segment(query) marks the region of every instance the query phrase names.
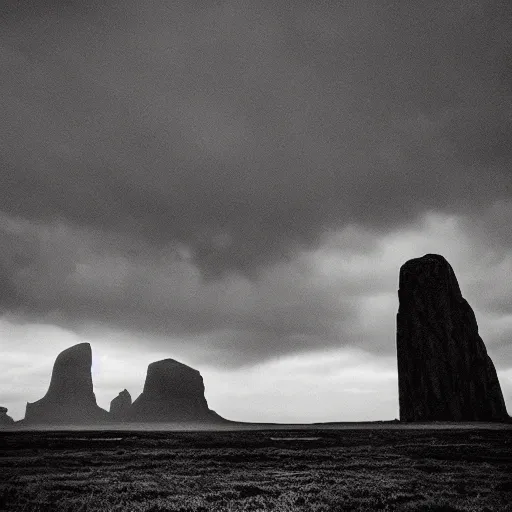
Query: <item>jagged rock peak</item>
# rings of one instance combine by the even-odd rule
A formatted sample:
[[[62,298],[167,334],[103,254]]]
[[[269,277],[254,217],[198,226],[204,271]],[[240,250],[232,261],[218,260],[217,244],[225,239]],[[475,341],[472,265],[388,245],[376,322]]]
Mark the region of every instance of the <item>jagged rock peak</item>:
[[[205,389],[201,374],[196,370],[173,359],[165,359],[149,364],[142,394],[135,400],[129,412],[129,420],[141,422],[217,422],[225,420],[209,409],[204,394]]]
[[[427,255],[407,261],[400,269],[399,284],[399,308],[397,316],[397,344],[400,417],[401,421],[491,421],[508,419],[500,386],[494,366],[479,335],[477,322],[473,311],[462,295],[453,269],[443,256],[434,254]]]
[[[130,393],[125,389],[119,393],[118,396],[113,399],[110,404],[110,413],[113,420],[121,421],[125,419],[130,407],[132,403],[132,399]]]
[[[0,427],[2,427],[9,426],[14,424],[14,419],[7,415],[7,413],[8,409],[6,407],[0,406]]]
[[[65,350],[58,355],[54,364],[49,388],[45,396],[37,402],[27,403],[25,423],[42,424],[69,424],[94,423],[107,420],[109,413],[97,406],[93,388],[91,371],[92,361],[92,351],[89,343],[80,343]]]

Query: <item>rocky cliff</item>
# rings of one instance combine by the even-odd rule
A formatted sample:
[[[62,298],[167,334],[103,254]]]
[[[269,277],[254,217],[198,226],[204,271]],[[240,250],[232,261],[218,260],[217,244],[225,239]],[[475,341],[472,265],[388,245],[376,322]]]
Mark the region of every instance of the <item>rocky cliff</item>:
[[[165,359],[149,365],[143,391],[141,395],[133,402],[128,414],[128,420],[138,422],[190,422],[217,423],[226,421],[213,411],[209,409],[204,394],[205,389],[202,377],[198,371],[172,359]]]
[[[397,318],[397,343],[400,419],[406,421],[496,421],[508,418],[502,393],[494,366],[479,335],[477,323],[473,310],[462,296],[456,277],[450,264],[440,255],[428,254],[422,257],[408,261],[400,268],[399,285],[399,308]]]
[[[65,350],[58,355],[54,365],[49,389],[43,398],[33,403],[27,403],[26,412],[24,423],[29,424],[87,424],[108,421],[109,414],[98,406],[94,395],[91,371],[92,359],[91,347],[89,343],[81,343]]]

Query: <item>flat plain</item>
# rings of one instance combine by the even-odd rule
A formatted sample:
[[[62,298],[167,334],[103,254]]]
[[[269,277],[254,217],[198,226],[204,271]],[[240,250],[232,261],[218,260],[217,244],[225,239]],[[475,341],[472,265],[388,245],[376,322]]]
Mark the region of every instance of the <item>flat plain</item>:
[[[509,426],[444,426],[432,428],[367,427],[323,428],[307,428],[226,430],[222,431],[87,431],[81,430],[0,432],[0,511],[135,511],[139,512],[282,511],[371,511],[375,510],[432,511],[512,511],[512,431]]]

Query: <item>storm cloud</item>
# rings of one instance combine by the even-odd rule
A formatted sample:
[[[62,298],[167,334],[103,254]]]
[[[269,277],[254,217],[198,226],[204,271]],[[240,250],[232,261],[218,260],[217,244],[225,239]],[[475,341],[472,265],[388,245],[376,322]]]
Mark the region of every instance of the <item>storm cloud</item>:
[[[512,287],[505,282],[510,270],[512,210],[512,5],[507,1],[309,3],[128,1],[117,2],[5,2],[1,9],[0,152],[0,302],[3,313],[27,322],[46,322],[75,330],[114,329],[138,334],[145,344],[194,346],[200,360],[238,366],[289,353],[348,345],[387,355],[393,351],[398,267],[406,259],[435,249],[450,258],[470,301],[480,312],[490,334],[497,321],[505,327],[489,339],[507,362],[510,327],[503,319],[510,311]],[[416,254],[400,243],[421,233],[427,241]]]

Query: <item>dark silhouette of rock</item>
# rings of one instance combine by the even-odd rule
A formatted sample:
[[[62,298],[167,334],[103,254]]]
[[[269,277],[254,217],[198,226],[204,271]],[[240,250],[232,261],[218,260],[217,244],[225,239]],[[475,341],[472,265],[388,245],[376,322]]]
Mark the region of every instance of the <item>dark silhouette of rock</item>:
[[[118,421],[123,421],[126,417],[132,403],[131,394],[125,389],[120,392],[118,396],[113,399],[110,404],[110,411],[111,419]]]
[[[91,347],[89,343],[81,343],[65,350],[58,355],[54,365],[49,389],[43,398],[33,403],[27,403],[26,412],[24,423],[35,424],[87,424],[108,421],[109,414],[97,405],[94,393],[91,373],[92,357]]]
[[[496,421],[508,419],[503,396],[494,366],[479,335],[474,311],[462,296],[456,277],[450,264],[440,255],[428,254],[423,257],[407,261],[400,269],[399,286],[399,308],[397,318],[397,343],[400,421]]]
[[[0,428],[2,427],[9,426],[14,424],[14,419],[7,415],[7,413],[8,409],[4,407],[0,406]]]
[[[226,421],[216,413],[209,409],[204,394],[205,390],[202,377],[198,371],[172,359],[166,359],[149,364],[143,391],[141,395],[135,400],[130,409],[128,416],[130,421],[143,422],[192,422],[217,423]]]

